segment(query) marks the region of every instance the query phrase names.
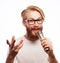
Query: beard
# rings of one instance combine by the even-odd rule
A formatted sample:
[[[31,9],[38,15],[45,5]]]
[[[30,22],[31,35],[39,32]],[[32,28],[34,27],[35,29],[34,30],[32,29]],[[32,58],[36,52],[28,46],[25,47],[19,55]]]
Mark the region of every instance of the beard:
[[[34,34],[35,29],[36,30],[42,31],[43,27],[41,27],[39,28],[35,27],[30,29],[28,28],[26,28],[28,37],[32,38],[33,39],[38,39],[38,36],[36,31]]]

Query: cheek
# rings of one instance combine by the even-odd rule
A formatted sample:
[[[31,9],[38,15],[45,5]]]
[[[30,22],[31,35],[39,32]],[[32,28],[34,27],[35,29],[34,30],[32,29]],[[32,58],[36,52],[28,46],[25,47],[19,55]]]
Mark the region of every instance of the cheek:
[[[43,24],[38,25],[41,26],[43,26]]]
[[[43,25],[41,24],[38,26],[41,28],[43,28]]]
[[[27,25],[27,28],[31,30],[34,26],[32,25]]]

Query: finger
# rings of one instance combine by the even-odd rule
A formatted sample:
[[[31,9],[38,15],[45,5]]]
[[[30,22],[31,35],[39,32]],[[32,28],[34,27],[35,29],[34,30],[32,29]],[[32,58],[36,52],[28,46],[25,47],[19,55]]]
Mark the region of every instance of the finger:
[[[22,40],[15,46],[15,50],[16,48],[20,48],[22,46],[23,42],[23,40]]]
[[[11,42],[12,47],[13,47],[16,40],[15,41],[15,36],[13,36]]]
[[[15,51],[17,52],[22,48],[23,44],[21,44]]]
[[[44,41],[40,44],[44,47],[49,46],[49,44],[45,41]]]
[[[19,45],[23,43],[23,41],[22,39],[19,43]]]
[[[15,36],[13,36],[11,42],[14,42],[15,40]]]
[[[51,48],[47,45],[43,47],[45,48],[44,49],[50,48],[49,49]]]
[[[23,45],[23,41],[21,41],[18,47],[19,50]]]
[[[6,40],[7,44],[10,46],[11,45],[9,41],[10,40]]]
[[[40,39],[41,42],[46,40],[46,38],[42,38],[44,39]]]
[[[43,40],[41,43],[42,45],[47,44],[47,40]]]
[[[48,44],[45,44],[41,46],[45,47],[48,46],[46,45]]]
[[[14,50],[18,51],[23,45],[23,40],[22,40],[15,46],[14,46],[13,50]]]

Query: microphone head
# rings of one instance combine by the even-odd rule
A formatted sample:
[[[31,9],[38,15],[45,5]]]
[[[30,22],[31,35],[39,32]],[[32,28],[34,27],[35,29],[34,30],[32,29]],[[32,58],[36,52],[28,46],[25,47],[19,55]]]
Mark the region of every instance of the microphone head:
[[[40,39],[43,39],[44,37],[42,31],[39,31],[37,34]]]

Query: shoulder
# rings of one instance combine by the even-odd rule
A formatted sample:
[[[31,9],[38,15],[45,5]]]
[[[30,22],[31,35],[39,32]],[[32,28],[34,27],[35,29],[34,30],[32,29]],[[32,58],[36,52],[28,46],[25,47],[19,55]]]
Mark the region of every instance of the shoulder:
[[[15,40],[17,41],[25,39],[24,38],[24,36],[20,36],[22,37],[19,37]]]
[[[16,40],[15,45],[22,40],[24,40],[24,36],[20,36],[22,37],[18,37]]]

